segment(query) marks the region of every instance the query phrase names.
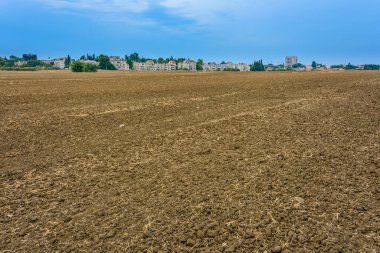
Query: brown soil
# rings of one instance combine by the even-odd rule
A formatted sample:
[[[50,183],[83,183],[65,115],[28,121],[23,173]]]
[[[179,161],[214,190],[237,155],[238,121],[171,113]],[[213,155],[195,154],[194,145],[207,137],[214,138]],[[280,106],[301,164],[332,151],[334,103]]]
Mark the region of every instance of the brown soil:
[[[380,71],[370,72],[312,73],[137,73],[102,72],[91,74],[77,74],[66,72],[47,72],[25,73],[0,72],[0,252],[310,252],[380,252]]]

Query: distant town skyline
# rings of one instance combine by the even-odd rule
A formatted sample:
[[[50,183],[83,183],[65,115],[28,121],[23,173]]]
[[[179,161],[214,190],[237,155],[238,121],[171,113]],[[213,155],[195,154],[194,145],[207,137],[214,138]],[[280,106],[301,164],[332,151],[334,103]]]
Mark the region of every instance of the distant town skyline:
[[[234,1],[220,0],[201,1],[197,0],[100,0],[94,1],[84,0],[0,0],[0,21],[2,25],[1,34],[3,38],[0,47],[0,56],[16,55],[20,56],[24,53],[35,53],[41,58],[56,58],[68,55],[76,59],[85,54],[102,54],[122,56],[136,52],[147,58],[167,57],[201,59],[207,62],[217,62],[226,61],[251,63],[261,58],[264,63],[282,64],[286,56],[296,55],[300,63],[309,64],[314,60],[326,64],[380,64],[380,34],[378,26],[380,22],[380,1],[372,0],[355,1],[351,0],[332,0],[311,1],[291,0],[284,2],[274,1],[238,0]]]

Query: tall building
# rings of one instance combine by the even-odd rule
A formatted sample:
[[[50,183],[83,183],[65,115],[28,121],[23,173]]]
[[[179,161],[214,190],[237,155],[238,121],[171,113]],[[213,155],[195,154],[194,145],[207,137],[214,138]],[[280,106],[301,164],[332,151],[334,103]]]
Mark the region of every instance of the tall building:
[[[37,60],[37,55],[35,54],[23,54],[23,59],[24,61]]]
[[[287,56],[285,59],[285,67],[291,67],[296,64],[298,63],[298,57],[294,56]]]

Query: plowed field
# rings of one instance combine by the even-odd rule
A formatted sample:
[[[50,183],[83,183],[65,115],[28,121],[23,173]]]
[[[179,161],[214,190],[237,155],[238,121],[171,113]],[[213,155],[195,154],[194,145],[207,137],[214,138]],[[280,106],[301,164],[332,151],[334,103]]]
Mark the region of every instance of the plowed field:
[[[380,252],[380,72],[262,73],[141,73],[101,72],[89,74],[63,72],[0,73],[0,252],[261,252]]]

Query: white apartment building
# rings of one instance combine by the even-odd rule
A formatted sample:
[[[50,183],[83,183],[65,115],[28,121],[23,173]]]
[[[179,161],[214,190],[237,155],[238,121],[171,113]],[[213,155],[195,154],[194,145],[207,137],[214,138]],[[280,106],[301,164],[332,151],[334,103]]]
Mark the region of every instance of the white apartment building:
[[[203,71],[223,71],[227,69],[238,69],[239,71],[246,72],[250,71],[250,66],[244,63],[234,64],[230,62],[221,64],[217,64],[214,62],[210,62],[210,63],[203,65]]]
[[[154,64],[154,70],[157,71],[175,71],[176,69],[176,61],[172,60],[167,63],[158,63]]]
[[[127,71],[129,70],[129,66],[125,60],[120,58],[119,56],[110,56],[110,63],[115,66],[117,70],[122,70]]]
[[[202,67],[204,72],[205,71],[218,71],[218,67],[216,63],[215,62],[211,62],[207,64],[204,64]]]
[[[248,64],[242,63],[238,63],[240,64],[236,64],[235,67],[237,70],[238,68],[240,72],[249,72],[250,70],[250,66]]]
[[[155,67],[154,66],[155,64],[153,60],[148,60],[145,62],[133,62],[133,69],[139,71],[153,71]]]
[[[133,65],[133,69],[139,71],[175,71],[177,67],[176,61],[172,60],[167,63],[154,63],[154,61],[152,60],[148,60],[145,62],[134,62]]]
[[[223,65],[221,67],[225,69],[235,69],[235,64],[232,63],[232,62],[228,62],[224,64],[220,64]]]
[[[60,69],[64,69],[65,67],[65,60],[67,59],[63,57],[63,58],[54,59],[53,62],[53,66],[56,68]]]
[[[177,66],[178,66],[178,69],[193,71],[196,71],[196,62],[193,60],[186,60],[182,62],[179,62]]]

